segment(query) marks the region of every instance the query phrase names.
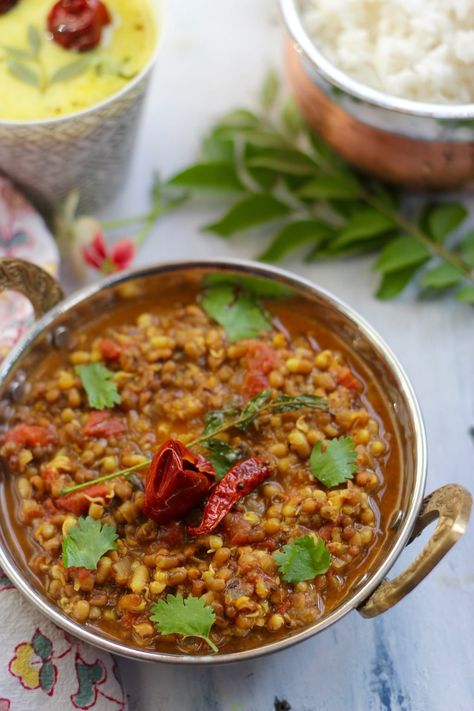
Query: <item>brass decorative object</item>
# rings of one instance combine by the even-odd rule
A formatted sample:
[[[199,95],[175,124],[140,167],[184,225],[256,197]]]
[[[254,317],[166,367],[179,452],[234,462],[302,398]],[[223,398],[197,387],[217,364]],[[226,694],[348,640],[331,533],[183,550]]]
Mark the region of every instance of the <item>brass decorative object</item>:
[[[0,260],[0,291],[11,290],[21,293],[28,298],[32,305],[37,318],[41,317],[65,297],[59,284],[50,274],[40,267],[32,263],[20,259],[4,258]]]
[[[461,486],[454,484],[449,484],[438,489],[425,498],[419,515],[416,521],[411,540],[419,536],[424,529],[437,518],[439,519],[436,529],[423,550],[408,567],[405,571],[392,580],[384,580],[368,600],[358,610],[363,617],[370,618],[379,615],[392,607],[416,587],[437,564],[464,533],[467,527],[472,505],[472,495]]]

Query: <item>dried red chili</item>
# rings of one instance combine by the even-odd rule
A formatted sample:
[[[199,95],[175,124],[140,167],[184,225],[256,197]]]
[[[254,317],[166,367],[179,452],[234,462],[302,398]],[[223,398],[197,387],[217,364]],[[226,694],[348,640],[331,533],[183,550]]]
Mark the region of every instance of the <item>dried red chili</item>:
[[[95,48],[100,42],[103,28],[111,22],[111,17],[105,4],[99,0],[61,0],[54,5],[49,14],[47,24],[55,42],[67,49],[85,51]]]
[[[233,466],[216,486],[210,496],[204,509],[202,520],[198,527],[189,527],[189,533],[194,536],[210,533],[239,500],[243,498],[273,472],[269,463],[263,457],[250,457]]]
[[[151,463],[145,486],[144,514],[159,523],[165,523],[179,518],[192,508],[208,493],[217,478],[212,464],[201,455],[195,455],[179,441],[171,439],[164,443],[153,459]]]
[[[0,15],[4,14],[14,7],[17,4],[19,0],[0,0]]]

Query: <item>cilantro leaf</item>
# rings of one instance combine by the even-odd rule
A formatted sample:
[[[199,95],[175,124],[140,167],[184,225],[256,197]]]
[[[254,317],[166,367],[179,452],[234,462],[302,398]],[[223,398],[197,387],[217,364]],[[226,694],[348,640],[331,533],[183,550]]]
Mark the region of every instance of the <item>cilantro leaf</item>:
[[[291,543],[286,545],[278,552],[273,555],[283,579],[289,583],[297,583],[312,579],[318,575],[326,573],[330,565],[330,554],[324,542],[320,539],[316,540],[310,535],[305,535],[296,539]]]
[[[322,451],[321,442],[317,442],[313,449],[310,460],[312,473],[323,485],[329,488],[338,485],[348,479],[352,479],[356,469],[355,462],[357,455],[353,441],[350,437],[340,437],[329,442],[325,451]]]
[[[326,410],[328,406],[325,398],[308,394],[304,394],[293,396],[283,394],[278,396],[271,401],[270,408],[272,413],[283,413],[300,410],[304,408]]]
[[[92,363],[88,364],[75,366],[75,369],[80,378],[87,395],[90,407],[99,410],[112,407],[116,404],[121,403],[122,399],[115,384],[112,380],[114,373],[100,363]]]
[[[158,631],[162,634],[177,634],[188,636],[198,637],[206,641],[213,651],[217,653],[219,649],[209,637],[211,628],[216,618],[214,610],[203,602],[201,598],[189,596],[185,599],[168,593],[166,600],[160,600],[151,606],[152,614],[150,618],[155,624]]]
[[[76,525],[70,529],[62,544],[62,559],[64,567],[82,567],[92,570],[96,570],[99,559],[108,551],[117,549],[116,540],[118,536],[114,528],[106,523],[102,527],[100,522],[89,516],[86,518],[80,517]]]
[[[206,442],[205,446],[209,451],[206,457],[213,465],[216,473],[218,482],[222,478],[233,465],[245,457],[241,449],[232,447],[222,440],[216,439],[211,439]]]
[[[228,337],[231,342],[249,338],[255,338],[263,331],[270,330],[271,324],[254,294],[244,291],[239,292],[230,284],[223,283],[214,285],[206,290],[201,300],[202,307],[209,316],[224,328]]]

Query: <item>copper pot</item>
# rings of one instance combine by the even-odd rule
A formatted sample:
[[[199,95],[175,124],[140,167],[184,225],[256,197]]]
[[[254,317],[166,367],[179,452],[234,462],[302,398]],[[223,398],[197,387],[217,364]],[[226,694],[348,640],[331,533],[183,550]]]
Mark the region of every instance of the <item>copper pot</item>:
[[[8,524],[9,515],[3,490],[8,471],[3,470],[0,482],[0,566],[25,597],[55,623],[80,639],[119,655],[142,660],[197,665],[240,661],[274,652],[306,639],[336,622],[355,608],[364,617],[373,617],[391,608],[424,578],[464,533],[470,515],[471,495],[460,486],[451,483],[424,497],[427,467],[425,432],[418,404],[412,388],[399,362],[377,333],[354,311],[335,297],[309,281],[277,268],[250,262],[226,259],[195,260],[159,264],[109,277],[63,300],[61,289],[51,276],[35,265],[15,259],[0,260],[0,289],[13,289],[24,293],[31,301],[39,319],[0,366],[0,409],[4,416],[10,401],[21,401],[27,373],[52,349],[64,350],[71,333],[76,332],[98,314],[111,313],[119,305],[159,294],[172,284],[199,283],[206,274],[217,272],[243,276],[249,275],[280,282],[293,290],[323,325],[330,327],[373,375],[390,404],[400,443],[402,480],[400,500],[389,524],[390,533],[365,574],[351,590],[339,606],[305,629],[289,633],[287,637],[243,652],[201,656],[165,653],[124,644],[110,637],[106,633],[80,624],[67,616],[47,597],[24,559]],[[423,551],[400,575],[388,581],[386,576],[405,547],[437,518],[438,523]]]
[[[363,171],[386,181],[419,189],[451,189],[474,182],[474,104],[456,105],[438,105],[397,98],[366,86],[346,75],[335,66],[319,51],[315,42],[307,33],[301,17],[298,0],[280,0],[281,10],[290,36],[285,49],[286,66],[295,98],[308,122],[325,141],[345,159]]]

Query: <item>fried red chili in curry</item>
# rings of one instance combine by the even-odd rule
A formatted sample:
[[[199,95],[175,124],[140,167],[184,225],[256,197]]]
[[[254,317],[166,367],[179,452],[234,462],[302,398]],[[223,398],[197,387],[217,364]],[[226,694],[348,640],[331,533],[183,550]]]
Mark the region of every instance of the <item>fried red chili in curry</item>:
[[[164,298],[156,305],[123,307],[73,338],[67,350],[51,355],[30,377],[30,388],[22,403],[13,406],[7,431],[2,436],[1,455],[16,476],[11,477],[10,503],[17,515],[13,526],[31,567],[50,598],[68,615],[79,622],[97,627],[123,642],[145,648],[205,655],[212,650],[233,651],[254,647],[309,625],[337,606],[364,573],[382,543],[398,491],[398,453],[393,427],[375,384],[334,336],[304,314],[292,311],[291,303],[265,303],[268,326],[252,337],[237,338],[214,320],[198,293],[191,289]],[[203,633],[187,635],[184,602],[198,606],[203,615]]]

